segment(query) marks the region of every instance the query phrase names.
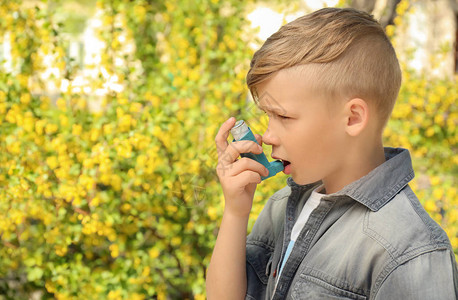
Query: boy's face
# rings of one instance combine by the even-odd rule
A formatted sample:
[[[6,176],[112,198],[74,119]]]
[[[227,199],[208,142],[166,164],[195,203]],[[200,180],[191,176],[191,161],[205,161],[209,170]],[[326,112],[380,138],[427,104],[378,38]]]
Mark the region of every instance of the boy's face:
[[[306,72],[295,69],[287,69],[279,71],[268,80],[256,85],[259,98],[259,107],[269,115],[269,125],[261,140],[266,144],[272,145],[272,157],[285,160],[290,162],[290,166],[285,168],[285,173],[290,174],[297,184],[307,184],[322,180],[337,178],[343,174],[342,159],[345,149],[346,136],[345,131],[345,126],[346,119],[343,113],[344,101],[334,101],[313,93],[309,83],[313,78],[308,77]]]

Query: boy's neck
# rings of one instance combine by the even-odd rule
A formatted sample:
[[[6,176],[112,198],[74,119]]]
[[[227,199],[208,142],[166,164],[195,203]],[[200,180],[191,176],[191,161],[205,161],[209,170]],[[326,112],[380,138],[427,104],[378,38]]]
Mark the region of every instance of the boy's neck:
[[[358,148],[348,151],[343,164],[332,175],[327,178],[323,179],[326,194],[332,194],[337,192],[347,185],[357,180],[366,175],[374,169],[385,162],[384,148],[382,142],[378,143],[371,147]],[[361,150],[359,152],[355,149]]]

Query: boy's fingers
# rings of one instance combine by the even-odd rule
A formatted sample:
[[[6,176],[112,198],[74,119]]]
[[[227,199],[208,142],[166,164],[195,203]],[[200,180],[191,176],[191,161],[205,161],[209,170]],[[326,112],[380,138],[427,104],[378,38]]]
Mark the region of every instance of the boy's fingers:
[[[254,135],[256,139],[258,144],[262,146],[262,136],[259,134],[254,134]]]
[[[242,153],[246,153],[250,152],[256,154],[260,154],[262,151],[262,147],[254,142],[254,141],[247,140],[244,140],[240,141],[234,142],[230,144],[229,145],[224,153],[220,158],[220,159],[225,161],[223,162],[231,163],[235,161],[239,156]]]
[[[233,164],[233,168],[231,168],[230,173],[233,176],[237,175],[247,170],[249,170],[257,173],[263,176],[267,176],[269,173],[268,169],[260,163],[249,158],[243,158],[238,160]]]
[[[254,183],[259,184],[261,181],[261,177],[257,172],[251,171],[247,171],[241,174],[240,173],[238,180],[240,180],[240,182],[247,183]]]
[[[226,149],[228,145],[227,139],[229,135],[230,130],[235,124],[235,118],[231,117],[222,124],[215,138],[215,141],[217,149],[218,154],[219,154],[226,150]]]

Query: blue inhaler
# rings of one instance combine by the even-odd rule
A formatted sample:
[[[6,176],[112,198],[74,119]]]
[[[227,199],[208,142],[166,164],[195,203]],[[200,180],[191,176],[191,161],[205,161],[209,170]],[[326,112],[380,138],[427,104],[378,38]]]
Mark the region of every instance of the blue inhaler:
[[[263,152],[260,154],[246,153],[242,153],[241,156],[250,158],[257,161],[263,165],[267,168],[269,172],[268,176],[261,176],[261,180],[263,180],[273,176],[284,169],[283,163],[279,160],[269,162]],[[257,143],[257,141],[255,137],[250,129],[244,121],[245,120],[238,120],[234,126],[231,130],[231,133],[235,139],[232,141],[249,140],[253,141]]]

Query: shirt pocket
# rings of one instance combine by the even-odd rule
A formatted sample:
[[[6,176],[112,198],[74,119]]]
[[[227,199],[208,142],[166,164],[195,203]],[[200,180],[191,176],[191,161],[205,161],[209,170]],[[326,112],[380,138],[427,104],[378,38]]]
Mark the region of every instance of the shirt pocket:
[[[267,285],[272,259],[272,251],[262,246],[253,244],[247,244],[246,249],[246,262],[247,284],[247,294],[246,299],[264,299],[265,297]]]
[[[301,274],[299,280],[294,284],[293,289],[291,295],[292,299],[298,300],[299,299],[341,299],[364,300],[368,298],[363,295],[344,289],[335,286],[319,278],[305,274]]]

